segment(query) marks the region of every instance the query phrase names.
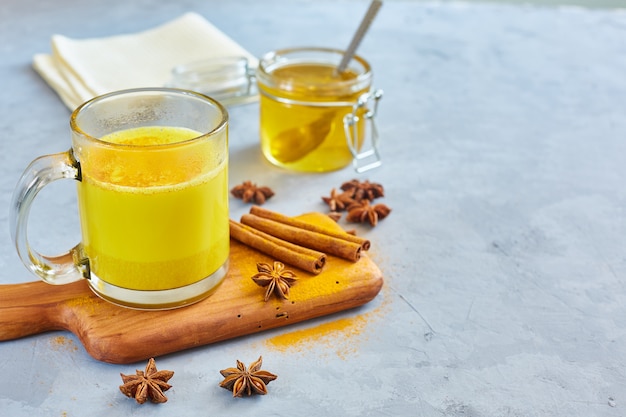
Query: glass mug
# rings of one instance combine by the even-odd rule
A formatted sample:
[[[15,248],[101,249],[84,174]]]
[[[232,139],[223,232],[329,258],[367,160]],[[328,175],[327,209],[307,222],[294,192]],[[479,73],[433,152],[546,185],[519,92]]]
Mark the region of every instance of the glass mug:
[[[102,298],[122,306],[143,309],[168,309],[190,304],[208,296],[227,274],[229,253],[228,168],[228,113],[215,99],[190,91],[165,88],[143,88],[115,92],[94,98],[77,108],[70,117],[72,145],[70,151],[40,157],[30,164],[16,186],[10,213],[11,232],[18,253],[25,266],[48,283],[62,284],[86,278],[92,290]],[[82,242],[63,255],[52,257],[42,255],[29,245],[26,228],[31,204],[40,189],[50,182],[64,178],[76,179]]]
[[[260,60],[256,75],[260,99],[260,136],[262,153],[272,164],[289,169],[306,172],[324,172],[340,169],[352,163],[357,172],[363,172],[381,165],[378,149],[378,135],[374,121],[378,102],[382,96],[382,90],[371,90],[372,72],[369,63],[359,56],[354,56],[344,72],[338,73],[336,69],[345,51],[325,48],[293,48],[269,52]],[[370,149],[362,150],[367,136],[371,145]],[[367,130],[367,121],[371,125]]]

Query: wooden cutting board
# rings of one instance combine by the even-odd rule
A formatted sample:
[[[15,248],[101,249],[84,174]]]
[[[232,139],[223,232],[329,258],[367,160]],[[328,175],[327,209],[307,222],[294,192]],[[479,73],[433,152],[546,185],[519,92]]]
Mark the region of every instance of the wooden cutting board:
[[[20,284],[0,285],[0,342],[52,330],[68,330],[78,337],[89,354],[98,360],[111,363],[129,363],[291,324],[363,305],[373,299],[381,289],[383,282],[381,271],[366,253],[356,263],[329,256],[324,271],[317,276],[294,269],[299,279],[292,287],[288,301],[273,297],[264,302],[265,289],[255,284],[251,278],[256,272],[256,262],[273,262],[270,258],[236,241],[231,241],[230,269],[224,281],[209,298],[190,306],[168,311],[142,311],[123,308],[102,300],[90,290],[85,280],[65,285],[53,286],[40,281]],[[333,227],[339,227],[324,214],[310,213],[299,217],[304,220]]]

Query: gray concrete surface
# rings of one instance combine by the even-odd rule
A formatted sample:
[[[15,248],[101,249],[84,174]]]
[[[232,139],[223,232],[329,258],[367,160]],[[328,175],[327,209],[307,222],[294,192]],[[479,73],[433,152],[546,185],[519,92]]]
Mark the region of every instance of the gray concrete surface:
[[[159,367],[175,370],[168,404],[139,406],[119,393],[120,372],[129,373],[145,365],[108,365],[91,359],[73,335],[58,331],[0,344],[0,416],[239,416],[266,415],[289,416],[515,416],[620,417],[626,415],[626,14],[622,10],[478,3],[387,1],[359,52],[374,66],[376,86],[386,90],[378,120],[383,142],[384,166],[360,178],[383,183],[392,214],[374,229],[356,228],[373,241],[372,254],[387,279],[382,294],[362,309],[156,359]],[[33,280],[16,257],[9,238],[7,215],[11,191],[25,165],[38,155],[69,148],[68,110],[30,67],[33,54],[48,51],[53,32],[75,37],[103,36],[146,29],[194,9],[256,55],[284,46],[345,46],[368,2],[344,1],[137,1],[7,0],[0,8],[0,208],[0,261],[2,285]],[[301,175],[283,171],[264,163],[258,147],[257,104],[231,108],[231,185],[252,179],[277,191],[266,207],[290,214],[326,209],[319,197],[356,176],[350,168],[324,175]],[[42,251],[59,252],[79,239],[73,184],[68,181],[45,189],[33,210],[31,239]],[[269,396],[235,401],[219,386],[219,370],[263,354],[265,367],[280,377],[269,385]],[[275,343],[277,337],[302,329],[302,340],[287,348]],[[238,218],[248,207],[232,200],[232,218]]]

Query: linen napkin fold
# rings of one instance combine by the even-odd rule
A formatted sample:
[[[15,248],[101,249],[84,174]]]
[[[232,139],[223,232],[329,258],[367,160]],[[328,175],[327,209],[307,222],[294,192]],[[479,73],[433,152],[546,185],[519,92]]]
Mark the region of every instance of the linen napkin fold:
[[[235,56],[241,56],[247,58],[250,65],[256,67],[257,59],[237,43],[197,13],[189,12],[165,24],[139,33],[118,35],[102,38],[74,39],[58,34],[51,36],[51,54],[35,54],[32,66],[57,93],[68,108],[73,110],[84,102],[96,96],[121,89],[145,87],[164,87],[171,78],[173,67],[200,61]]]

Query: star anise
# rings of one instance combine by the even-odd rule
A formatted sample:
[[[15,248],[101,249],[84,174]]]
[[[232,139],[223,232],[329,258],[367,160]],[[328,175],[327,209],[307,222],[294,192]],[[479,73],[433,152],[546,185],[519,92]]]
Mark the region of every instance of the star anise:
[[[331,212],[337,212],[345,210],[349,205],[355,202],[352,198],[352,192],[346,192],[340,193],[334,188],[333,188],[329,197],[322,197],[322,199],[329,207]]]
[[[264,300],[267,301],[274,291],[280,298],[284,299],[288,298],[290,286],[297,280],[296,276],[292,271],[283,269],[286,268],[282,262],[274,261],[273,267],[266,263],[257,263],[257,269],[259,273],[253,276],[252,278],[256,284],[263,287],[267,287]]]
[[[266,384],[276,379],[277,375],[261,369],[262,363],[261,355],[258,360],[250,364],[248,370],[243,363],[237,360],[237,368],[229,368],[219,371],[225,379],[220,384],[220,386],[233,392],[233,397],[242,397],[244,393],[249,396],[254,393],[263,395],[267,394],[267,389]]]
[[[341,213],[335,211],[331,211],[333,212],[328,213],[328,217],[330,217],[333,221],[337,222],[341,219],[342,215]]]
[[[369,200],[371,201],[377,198],[384,196],[384,189],[382,185],[377,183],[371,183],[367,180],[361,182],[356,179],[352,180],[341,185],[341,189],[348,193],[351,198],[359,202],[362,200]]]
[[[381,220],[388,216],[391,211],[390,208],[383,204],[370,205],[370,200],[363,200],[362,202],[354,204],[348,207],[348,213],[346,220],[350,222],[369,222],[371,226],[376,226],[379,220]]]
[[[261,205],[268,199],[272,197],[275,193],[268,187],[264,186],[260,187],[250,181],[245,181],[241,184],[236,186],[231,189],[231,193],[234,197],[242,199],[245,203],[252,202]]]
[[[121,392],[127,396],[135,399],[138,403],[143,404],[148,399],[155,403],[164,403],[168,398],[162,393],[172,387],[167,382],[175,373],[167,370],[157,371],[154,359],[150,358],[148,363],[144,371],[136,370],[136,375],[128,375],[120,374],[124,384],[119,387]]]

